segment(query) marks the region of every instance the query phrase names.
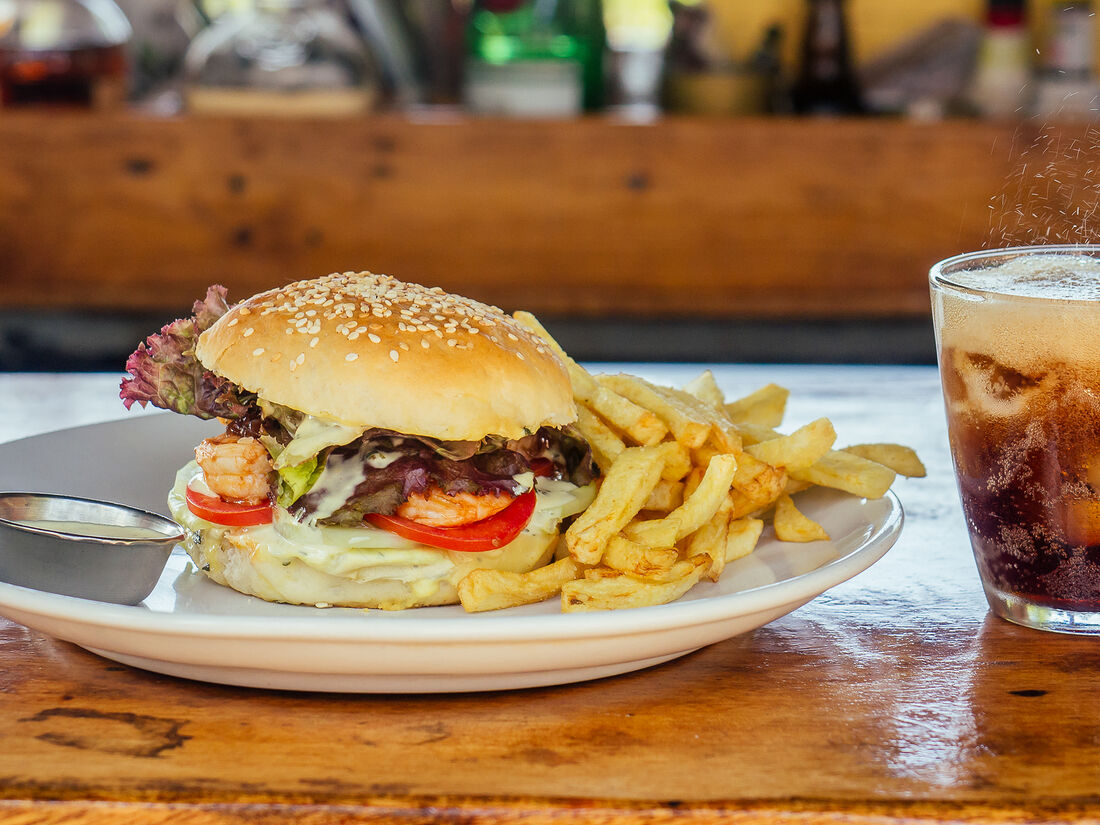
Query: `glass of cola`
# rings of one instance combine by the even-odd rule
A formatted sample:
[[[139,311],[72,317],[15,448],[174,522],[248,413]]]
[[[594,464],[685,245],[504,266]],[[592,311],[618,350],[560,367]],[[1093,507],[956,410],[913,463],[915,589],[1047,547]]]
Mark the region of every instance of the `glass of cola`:
[[[1012,248],[971,253],[942,261],[932,268],[930,278],[934,322],[950,443],[962,505],[980,578],[993,613],[1007,620],[1036,629],[1100,635],[1100,246],[1077,245]]]

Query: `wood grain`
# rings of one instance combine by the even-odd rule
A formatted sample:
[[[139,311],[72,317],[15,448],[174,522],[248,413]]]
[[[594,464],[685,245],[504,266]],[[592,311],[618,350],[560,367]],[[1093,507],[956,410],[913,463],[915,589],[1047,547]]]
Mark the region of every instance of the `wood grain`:
[[[1016,125],[961,122],[923,125],[883,120],[671,120],[644,126],[594,119],[549,123],[483,121],[415,122],[394,117],[319,122],[5,113],[0,126],[0,307],[161,310],[186,308],[213,281],[225,282],[238,297],[294,279],[338,270],[367,268],[438,285],[504,306],[563,316],[847,317],[928,315],[926,268],[941,257],[980,247],[990,231],[989,203],[1010,175],[1020,137]]]
[[[770,379],[792,387],[791,422],[828,414],[845,442],[893,440],[915,445],[928,467],[929,478],[898,482],[908,521],[896,548],[867,572],[764,628],[646,671],[577,685],[508,692],[431,696],[322,695],[243,689],[185,681],[125,667],[0,619],[0,821],[24,823],[297,822],[611,823],[710,822],[899,825],[915,823],[1100,823],[1100,653],[1095,640],[1025,630],[989,616],[974,569],[951,472],[934,369],[717,368],[723,387],[744,389]],[[648,373],[656,380],[685,379],[689,371],[666,368]],[[53,381],[49,396],[65,398],[64,382]]]

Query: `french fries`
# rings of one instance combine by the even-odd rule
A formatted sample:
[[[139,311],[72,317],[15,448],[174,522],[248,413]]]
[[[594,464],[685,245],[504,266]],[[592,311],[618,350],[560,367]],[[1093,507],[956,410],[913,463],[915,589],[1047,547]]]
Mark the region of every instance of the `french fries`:
[[[523,574],[498,570],[480,569],[472,571],[459,582],[457,588],[461,604],[469,612],[488,611],[542,601],[558,593],[566,582],[576,579],[583,568],[573,558],[565,557],[545,566]]]
[[[625,448],[604,477],[596,499],[566,531],[566,542],[570,555],[579,562],[591,565],[598,564],[609,541],[631,522],[641,509],[659,480],[664,464],[664,451],[658,446]]]
[[[916,454],[911,448],[895,444],[862,444],[843,448],[844,452],[866,459],[890,468],[900,475],[912,478],[922,478],[926,476],[926,469]]]
[[[792,496],[814,486],[828,487],[871,499],[884,495],[898,475],[923,477],[925,469],[912,449],[895,444],[863,444],[835,450],[836,431],[827,419],[817,419],[787,434],[780,433],[789,391],[773,383],[729,402],[711,372],[705,371],[681,389],[662,386],[629,374],[594,376],[570,358],[530,313],[516,313],[516,319],[558,353],[569,372],[578,409],[577,429],[589,444],[602,475],[594,501],[568,526],[553,563],[528,573],[479,570],[466,575],[458,585],[460,600],[468,611],[492,610],[546,599],[560,593],[562,612],[616,609],[663,604],[681,597],[704,577],[717,582],[727,565],[752,553],[763,535],[769,517],[776,539],[787,542],[829,541],[827,530],[798,509]]]
[[[798,510],[790,496],[784,494],[776,501],[774,516],[774,527],[776,536],[780,541],[797,542],[806,542],[822,540],[828,540],[829,536],[822,526],[807,517]]]
[[[686,560],[677,562],[672,573],[667,580],[656,581],[632,576],[628,574],[604,575],[567,582],[561,589],[562,612],[574,612],[648,606],[668,603],[681,597],[700,580],[710,562],[706,556],[696,556]]]

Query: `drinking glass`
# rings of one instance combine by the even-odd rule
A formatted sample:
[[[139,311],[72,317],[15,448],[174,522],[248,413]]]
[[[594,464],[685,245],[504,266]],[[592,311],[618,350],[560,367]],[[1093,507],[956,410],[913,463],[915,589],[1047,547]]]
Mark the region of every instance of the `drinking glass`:
[[[992,611],[1007,620],[1036,629],[1100,635],[1100,245],[1013,248],[970,253],[936,263],[930,275],[933,315],[950,444],[962,505],[980,578]]]

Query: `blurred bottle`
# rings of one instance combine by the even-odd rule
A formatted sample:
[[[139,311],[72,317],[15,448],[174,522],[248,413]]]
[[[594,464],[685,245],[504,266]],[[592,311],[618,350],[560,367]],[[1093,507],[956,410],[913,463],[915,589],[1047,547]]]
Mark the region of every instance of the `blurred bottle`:
[[[561,117],[599,108],[603,102],[606,33],[600,0],[476,0],[467,28],[467,59],[464,95],[467,106],[478,113],[503,115]]]
[[[433,45],[424,39],[425,30],[419,16],[423,9],[411,0],[346,0],[352,17],[374,60],[387,103],[398,108],[413,107],[426,101],[429,55]],[[445,43],[438,43],[440,49],[446,48]]]
[[[131,35],[131,28],[125,15],[112,0],[9,0],[0,3],[0,106],[61,105],[108,108],[122,105],[126,99],[128,76],[126,45]]]
[[[378,92],[376,74],[366,47],[345,17],[323,0],[256,0],[253,7],[224,13],[194,38],[185,58],[185,104],[192,112],[208,114],[342,116],[365,112],[372,107]]]
[[[760,80],[762,91],[763,110],[770,114],[786,114],[792,110],[790,91],[784,74],[782,57],[784,33],[782,25],[774,24],[768,27],[759,46],[753,54],[749,62],[749,70]]]
[[[666,68],[664,80],[664,98],[666,107],[671,111],[694,115],[726,116],[762,113],[764,108],[763,82],[748,66],[733,61],[731,48],[721,35],[717,19],[710,3],[691,0],[670,0],[672,27],[666,55]]]
[[[807,0],[808,8],[799,71],[791,91],[793,108],[798,114],[817,115],[833,115],[858,114],[864,111],[859,83],[853,66],[845,10],[844,0]]]
[[[1100,94],[1094,73],[1095,33],[1092,3],[1087,0],[1078,0],[1074,2],[1061,2],[1049,8],[1050,19],[1048,40],[1036,90],[1034,113],[1041,117],[1079,120],[1096,118]]]
[[[1026,16],[1026,0],[988,0],[985,29],[969,94],[971,104],[976,113],[982,116],[996,118],[1019,116],[1027,107],[1032,70],[1031,59],[1032,47]]]
[[[184,55],[194,34],[201,28],[195,8],[191,3],[183,0],[115,0],[130,22],[133,32],[127,51],[130,59],[130,101],[147,111],[168,115],[176,113],[180,109],[179,90]]]
[[[607,42],[604,101],[606,109],[622,119],[643,122],[654,120],[660,114],[662,85],[665,67],[665,55],[672,27],[672,13],[666,0],[604,0],[603,8]]]
[[[468,0],[409,0],[413,13],[417,18],[424,45],[426,102],[433,104],[458,104],[462,101],[464,67],[466,56],[466,30],[470,7]]]

